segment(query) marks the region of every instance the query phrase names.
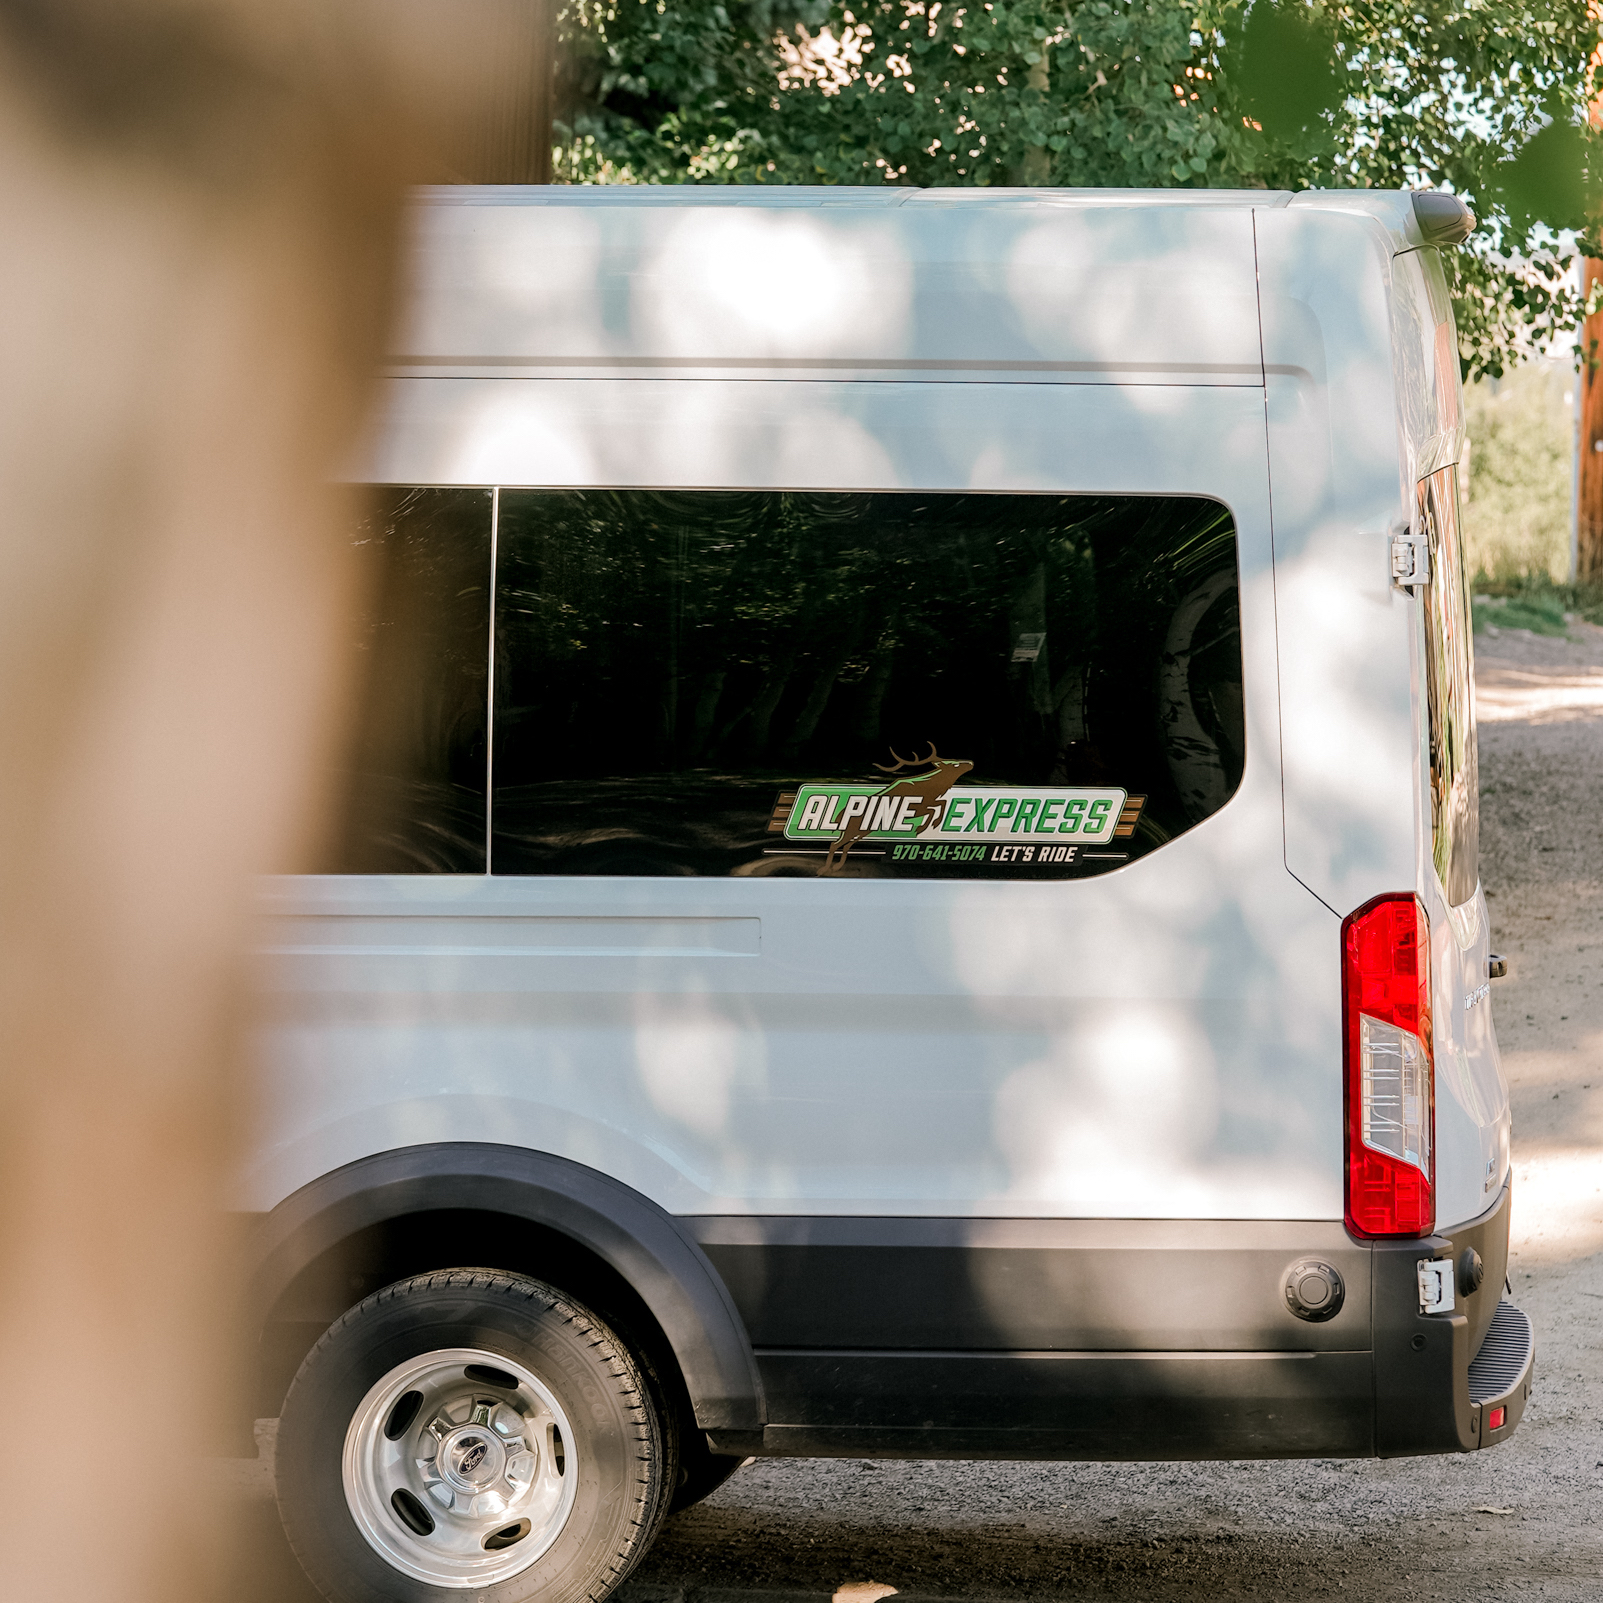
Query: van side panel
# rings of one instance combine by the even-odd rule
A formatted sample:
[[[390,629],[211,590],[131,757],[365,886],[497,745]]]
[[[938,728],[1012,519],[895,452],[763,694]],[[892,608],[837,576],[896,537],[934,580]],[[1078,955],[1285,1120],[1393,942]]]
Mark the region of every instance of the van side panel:
[[[1378,221],[1349,214],[1290,209],[1256,213],[1269,432],[1285,798],[1285,860],[1290,872],[1341,916],[1379,893],[1410,889],[1415,881],[1415,718],[1410,650],[1415,601],[1390,583],[1389,535],[1410,517],[1391,349],[1391,240]]]
[[[936,199],[900,204],[760,207],[697,204],[706,191],[680,192],[673,205],[597,205],[578,192],[564,205],[453,204],[440,194],[418,211],[418,296],[394,368],[412,375],[569,378],[786,376],[798,379],[983,379],[1029,383],[1259,386],[1261,379],[1250,210],[1067,205],[1049,201],[951,206]]]
[[[1099,878],[1063,883],[496,876],[281,880],[273,891],[273,1012],[262,1127],[245,1206],[261,1210],[329,1168],[420,1139],[515,1141],[604,1169],[674,1213],[1335,1219],[1341,1216],[1340,1044],[1335,921],[1262,849],[1282,828],[1263,403],[1252,389],[1174,387],[401,380],[385,471],[403,482],[652,483],[656,485],[1162,492],[1211,496],[1230,507],[1237,530],[1247,743],[1241,788],[1221,810],[1150,856]]]
[[[790,382],[763,380],[550,380],[402,377],[388,384],[381,442],[366,470],[372,482],[397,485],[626,486],[669,488],[1073,492],[1096,494],[1215,494],[1242,518],[1245,494],[1265,504],[1263,396],[1256,388],[1172,386]]]

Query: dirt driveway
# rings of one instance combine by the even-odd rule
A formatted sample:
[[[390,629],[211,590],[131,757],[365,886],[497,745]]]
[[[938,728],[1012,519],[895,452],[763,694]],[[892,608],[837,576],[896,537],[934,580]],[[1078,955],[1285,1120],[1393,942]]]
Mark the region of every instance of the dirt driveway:
[[[1511,958],[1511,973],[1492,993],[1516,1114],[1513,1286],[1538,1328],[1537,1386],[1522,1428],[1506,1446],[1478,1455],[1428,1460],[1191,1465],[1041,1465],[768,1461],[747,1466],[715,1498],[675,1519],[622,1599],[635,1603],[868,1603],[895,1588],[903,1599],[1213,1599],[1310,1597],[1498,1599],[1528,1595],[1590,1603],[1603,1596],[1603,953],[1603,630],[1580,625],[1572,643],[1506,635],[1479,641],[1484,880],[1490,896],[1495,948]],[[260,1542],[261,1559],[234,1599],[298,1603],[310,1595],[275,1534],[265,1464],[230,1466]]]

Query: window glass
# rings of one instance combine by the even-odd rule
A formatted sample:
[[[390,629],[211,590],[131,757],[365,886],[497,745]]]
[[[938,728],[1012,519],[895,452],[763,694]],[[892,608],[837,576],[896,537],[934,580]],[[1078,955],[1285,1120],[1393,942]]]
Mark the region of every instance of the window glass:
[[[1478,763],[1472,692],[1472,629],[1464,550],[1459,530],[1456,468],[1448,466],[1418,484],[1418,519],[1430,545],[1430,581],[1425,588],[1426,673],[1432,826],[1433,860],[1451,907],[1471,899],[1478,884]]]
[[[1241,779],[1244,740],[1234,527],[1225,508],[1203,499],[750,492],[502,492],[498,540],[493,868],[496,873],[551,874],[1067,877],[1109,870],[1161,844],[1222,807]]]
[[[485,872],[486,762],[492,492],[485,490],[387,489],[372,492],[374,501],[356,536],[376,568],[369,576],[371,605],[359,631],[361,693],[353,734],[346,796],[329,871],[353,873]]]

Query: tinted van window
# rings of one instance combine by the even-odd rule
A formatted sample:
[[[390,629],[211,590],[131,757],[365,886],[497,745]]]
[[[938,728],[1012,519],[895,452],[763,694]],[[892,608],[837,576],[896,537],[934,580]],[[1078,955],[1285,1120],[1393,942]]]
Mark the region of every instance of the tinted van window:
[[[379,490],[356,536],[374,563],[371,606],[360,630],[361,692],[340,829],[328,871],[351,873],[485,872],[485,852],[492,491],[472,489]]]
[[[1433,853],[1435,867],[1452,907],[1471,899],[1478,885],[1478,762],[1472,691],[1472,627],[1464,551],[1459,529],[1456,468],[1448,466],[1418,484],[1419,522],[1429,541],[1431,582],[1425,587],[1426,672]]]
[[[501,493],[498,540],[492,869],[501,874],[560,874],[1066,877],[1112,869],[1185,831],[1223,805],[1239,783],[1245,750],[1235,535],[1228,511],[1205,499],[1025,495],[594,491]]]

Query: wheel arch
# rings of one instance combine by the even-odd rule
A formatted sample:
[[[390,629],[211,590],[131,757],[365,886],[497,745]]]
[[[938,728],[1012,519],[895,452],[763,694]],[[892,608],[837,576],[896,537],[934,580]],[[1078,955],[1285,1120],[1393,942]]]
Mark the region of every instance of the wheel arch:
[[[275,1414],[299,1361],[328,1324],[370,1291],[410,1274],[451,1267],[495,1268],[534,1275],[588,1304],[673,1362],[698,1429],[755,1430],[766,1421],[762,1385],[744,1323],[719,1275],[700,1247],[661,1206],[609,1176],[559,1156],[491,1143],[452,1142],[402,1148],[363,1158],[312,1181],[280,1202],[258,1225],[249,1257],[249,1329],[263,1341],[257,1408]]]

